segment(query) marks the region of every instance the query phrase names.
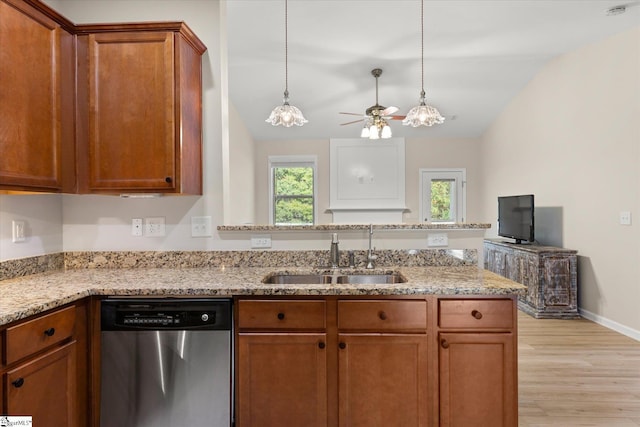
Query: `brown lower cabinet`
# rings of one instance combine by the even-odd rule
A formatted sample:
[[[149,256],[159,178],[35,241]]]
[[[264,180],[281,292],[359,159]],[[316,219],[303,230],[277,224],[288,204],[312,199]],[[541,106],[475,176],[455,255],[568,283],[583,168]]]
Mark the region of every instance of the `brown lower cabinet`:
[[[321,426],[493,426],[517,427],[517,364],[515,298],[509,297],[352,297],[327,296],[314,298],[237,298],[236,402],[238,427],[264,427],[288,425]]]
[[[15,415],[27,415],[32,416],[32,423],[37,426],[67,426],[71,427],[77,425],[75,370],[76,358],[76,343],[73,341],[65,345],[26,362],[12,369],[5,374],[4,386],[7,391],[6,402],[6,414]]]
[[[7,325],[0,330],[5,345],[0,347],[3,362],[0,371],[4,393],[0,392],[0,413],[4,415],[14,415],[31,416],[34,426],[47,427],[80,427],[89,425],[89,397],[88,364],[89,360],[87,326],[89,318],[86,301],[80,301],[66,307],[54,309],[39,315]]]

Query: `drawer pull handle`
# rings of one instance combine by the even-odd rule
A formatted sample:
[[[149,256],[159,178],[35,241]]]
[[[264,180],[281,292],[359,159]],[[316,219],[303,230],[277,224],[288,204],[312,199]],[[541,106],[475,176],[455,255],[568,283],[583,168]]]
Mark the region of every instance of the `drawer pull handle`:
[[[442,348],[446,349],[449,348],[449,343],[445,340],[447,339],[443,339],[442,338],[441,343]]]
[[[281,312],[280,311],[277,315],[277,317],[279,320],[283,320],[285,318],[285,314]]]
[[[326,345],[324,342],[320,341],[318,344],[318,346],[320,349],[324,349]]]
[[[170,177],[165,177],[165,182],[170,184],[171,182],[172,184],[172,178]]]
[[[382,320],[386,320],[387,318],[387,316],[385,312],[384,311],[380,311],[378,314],[379,318]]]
[[[24,382],[24,379],[21,377],[12,382],[12,384],[15,388],[19,388],[23,386]]]
[[[346,343],[342,342],[339,343],[339,348],[341,349],[345,349],[346,347]]]
[[[482,319],[483,316],[482,313],[477,310],[473,310],[471,313],[471,314],[474,318],[479,320]]]
[[[45,335],[49,337],[53,336],[55,333],[55,328],[52,327],[47,329],[44,332]]]

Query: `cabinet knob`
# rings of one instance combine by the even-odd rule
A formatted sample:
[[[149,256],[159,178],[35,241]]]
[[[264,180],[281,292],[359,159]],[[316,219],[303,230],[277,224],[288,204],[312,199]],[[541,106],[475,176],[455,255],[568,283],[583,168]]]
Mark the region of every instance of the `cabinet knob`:
[[[324,342],[320,341],[318,344],[318,346],[320,349],[324,349],[326,345]]]
[[[346,343],[342,342],[339,343],[339,348],[341,349],[345,349],[346,347]]]
[[[20,388],[24,383],[24,379],[21,377],[12,382],[12,385],[16,388]]]
[[[471,313],[472,316],[477,319],[482,319],[483,316],[482,313],[477,310],[473,310]]]
[[[449,348],[449,343],[445,340],[447,339],[443,339],[442,338],[441,343],[442,348],[446,349]]]
[[[385,312],[384,311],[380,311],[378,314],[379,318],[382,320],[386,320],[387,318],[387,316]]]
[[[281,312],[280,311],[277,315],[277,317],[279,320],[283,320],[285,318],[285,314]]]
[[[172,183],[172,178],[168,176],[169,177],[165,177],[165,182],[168,183]]]
[[[54,335],[55,333],[55,328],[52,327],[47,329],[44,332],[45,335],[50,337]]]

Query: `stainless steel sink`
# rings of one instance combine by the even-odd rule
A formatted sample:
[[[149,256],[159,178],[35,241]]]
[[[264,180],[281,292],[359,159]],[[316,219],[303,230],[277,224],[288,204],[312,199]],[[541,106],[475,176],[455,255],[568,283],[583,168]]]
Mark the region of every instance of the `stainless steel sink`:
[[[328,284],[332,283],[332,276],[328,275],[316,274],[274,274],[269,276],[264,279],[264,283],[275,284]]]
[[[382,284],[405,283],[407,279],[399,274],[340,274],[336,275],[320,274],[276,274],[268,275],[263,281],[264,283],[285,285],[290,284]]]
[[[343,275],[336,277],[336,284],[382,284],[405,283],[406,279],[402,276],[398,274],[354,274],[350,275]]]

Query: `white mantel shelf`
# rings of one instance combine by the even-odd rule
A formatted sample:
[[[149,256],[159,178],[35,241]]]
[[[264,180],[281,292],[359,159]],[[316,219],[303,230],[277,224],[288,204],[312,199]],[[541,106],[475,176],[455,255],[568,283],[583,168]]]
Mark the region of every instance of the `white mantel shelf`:
[[[288,232],[295,231],[330,231],[359,230],[368,230],[371,224],[320,224],[318,225],[284,226],[264,225],[224,225],[216,227],[219,232],[273,232],[284,231]],[[491,228],[491,224],[481,223],[418,223],[412,224],[408,223],[404,224],[373,224],[373,230],[485,230]]]

